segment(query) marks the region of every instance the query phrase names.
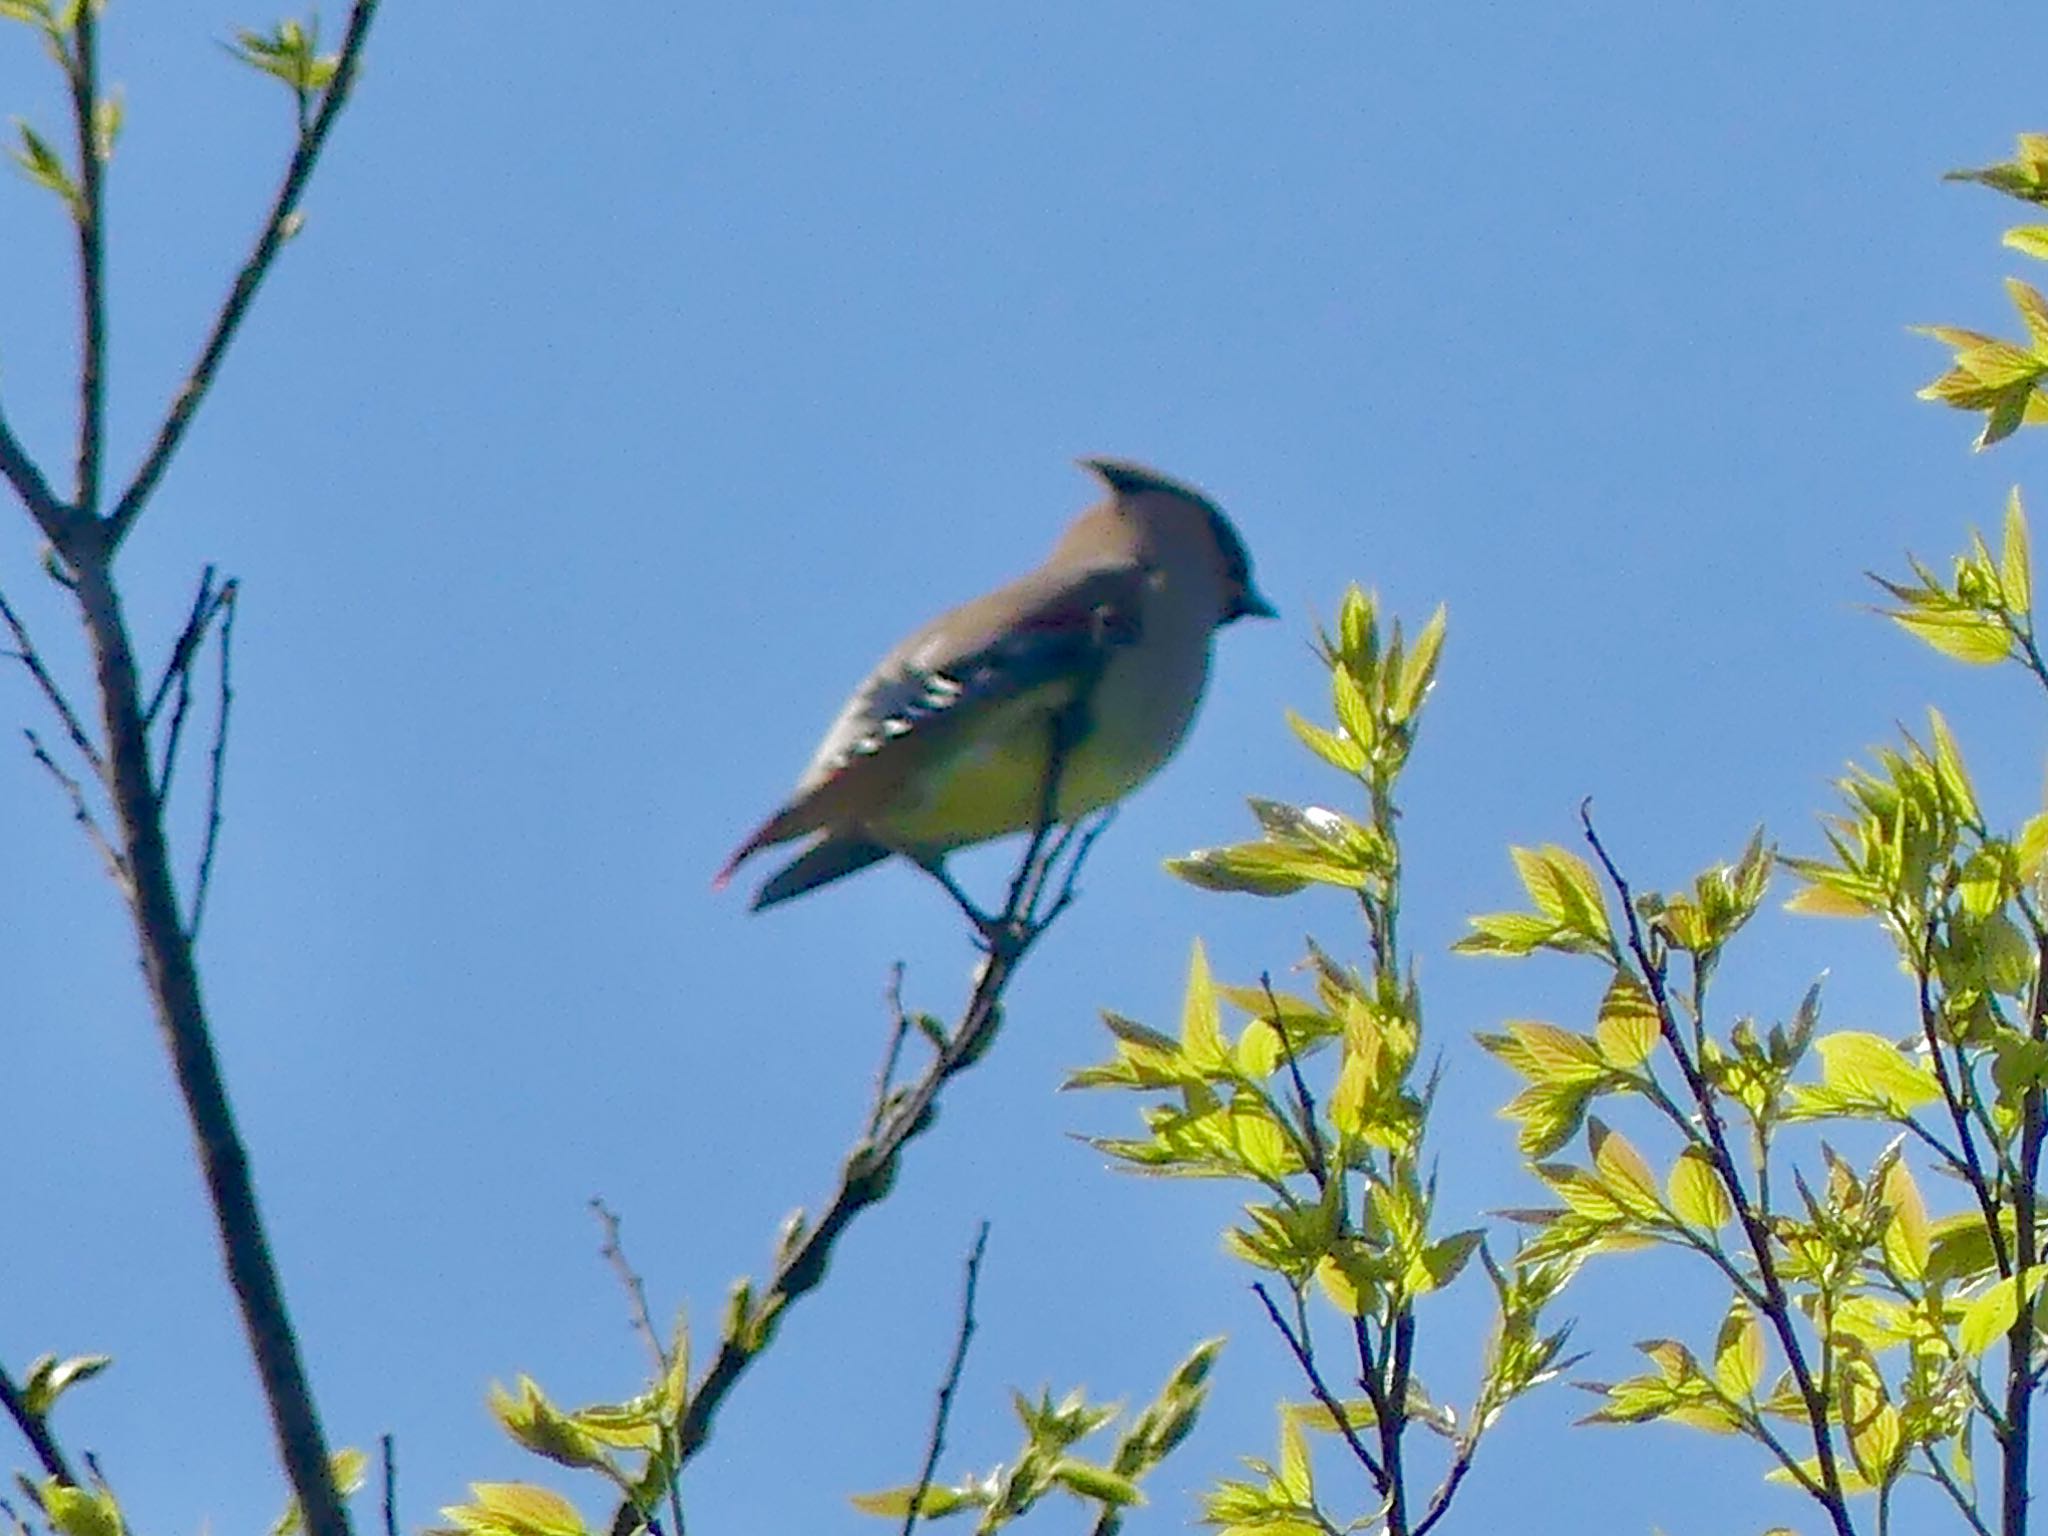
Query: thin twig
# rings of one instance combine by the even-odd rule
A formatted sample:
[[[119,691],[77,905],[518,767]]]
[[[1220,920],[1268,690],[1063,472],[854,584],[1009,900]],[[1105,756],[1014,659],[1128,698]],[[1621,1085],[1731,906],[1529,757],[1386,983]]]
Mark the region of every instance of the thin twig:
[[[1794,1324],[1792,1306],[1778,1273],[1768,1227],[1743,1186],[1730,1151],[1714,1091],[1687,1050],[1669,999],[1663,968],[1651,959],[1629,885],[1594,828],[1590,799],[1581,804],[1580,815],[1584,835],[1616,893],[1624,917],[1629,950],[1656,1007],[1661,1037],[1679,1066],[1708,1138],[1710,1158],[1732,1204],[1756,1265],[1765,1300],[1764,1311],[1786,1357],[1804,1406],[1820,1474],[1821,1491],[1817,1496],[1839,1536],[1854,1536],[1835,1454],[1826,1396],[1816,1383]]]
[[[212,614],[215,595],[213,584],[217,568],[210,564],[205,567],[191,608],[144,714],[145,727],[153,726],[173,682],[188,672],[193,654],[203,638]]]
[[[642,1278],[630,1263],[623,1249],[620,1232],[620,1219],[599,1195],[589,1201],[605,1235],[600,1252],[610,1266],[628,1297],[632,1326],[646,1342],[658,1372],[665,1373],[671,1364],[667,1350],[653,1324]]]
[[[891,1031],[882,1066],[878,1072],[867,1132],[870,1139],[878,1133],[886,1113],[910,1019],[903,1004],[902,989],[905,973],[904,963],[899,960],[892,964],[889,984],[885,994],[892,1020]]]
[[[396,1487],[397,1473],[394,1434],[387,1432],[380,1436],[382,1468],[382,1513],[385,1536],[400,1536],[396,1503]]]
[[[1335,1426],[1355,1456],[1382,1492],[1386,1490],[1386,1476],[1381,1464],[1356,1433],[1343,1406],[1326,1384],[1314,1357],[1311,1341],[1298,1335],[1284,1318],[1262,1282],[1255,1282],[1251,1288],[1261,1302],[1272,1325],[1287,1344],[1309,1384],[1312,1395],[1331,1416]]]
[[[0,1405],[14,1422],[47,1474],[66,1486],[77,1487],[78,1482],[60,1448],[50,1434],[45,1419],[31,1412],[17,1385],[4,1367],[0,1367]]]
[[[222,792],[233,694],[232,679],[232,637],[236,611],[237,580],[230,579],[222,588],[215,605],[221,614],[218,681],[219,703],[215,736],[210,755],[207,825],[194,891],[189,936],[196,943],[206,908],[223,819]]]
[[[982,1220],[974,1243],[966,1260],[960,1322],[951,1359],[939,1392],[925,1459],[906,1512],[901,1536],[912,1536],[925,1497],[931,1486],[944,1445],[951,1409],[975,1327],[974,1307],[980,1269],[989,1233],[989,1221]]]
[[[194,366],[178,392],[148,454],[106,521],[107,550],[118,547],[151,495],[186,432],[258,290],[295,223],[293,217],[324,146],[355,82],[361,55],[380,0],[355,0],[333,75],[311,124],[300,133],[295,150],[249,257],[240,269]]]
[[[99,824],[80,782],[57,763],[33,730],[25,728],[23,732],[35,760],[51,774],[70,800],[74,818],[85,832],[104,861],[111,876],[124,893],[132,897],[133,887],[127,866]]]
[[[95,775],[105,781],[103,760],[66,696],[48,671],[23,623],[0,592],[0,620],[4,620],[15,641],[16,649],[6,654],[21,662],[56,712],[71,742],[91,766]]]

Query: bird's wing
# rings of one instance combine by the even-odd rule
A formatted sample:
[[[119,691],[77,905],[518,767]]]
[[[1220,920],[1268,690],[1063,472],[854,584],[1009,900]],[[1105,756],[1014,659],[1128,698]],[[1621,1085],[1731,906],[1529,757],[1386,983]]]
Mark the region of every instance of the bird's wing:
[[[864,762],[901,756],[907,767],[921,739],[985,706],[1046,687],[1081,683],[1114,647],[1136,638],[1145,572],[1132,564],[1035,573],[989,596],[947,613],[900,644],[859,687],[826,734],[799,783],[799,794],[858,769]]]
[[[730,860],[720,880],[753,852],[822,827],[859,821],[863,814],[887,805],[905,783],[955,744],[956,726],[966,727],[980,709],[1040,690],[1063,691],[1062,705],[1087,682],[1113,649],[1136,639],[1148,572],[1134,563],[1038,571],[1009,586],[941,616],[896,647],[858,687],[823,739],[790,801],[756,830]]]

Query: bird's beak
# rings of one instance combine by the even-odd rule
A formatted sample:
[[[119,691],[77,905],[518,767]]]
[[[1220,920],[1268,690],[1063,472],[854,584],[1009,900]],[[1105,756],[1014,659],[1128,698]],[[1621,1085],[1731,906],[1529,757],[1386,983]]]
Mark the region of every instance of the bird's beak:
[[[1272,619],[1279,617],[1278,610],[1261,594],[1254,588],[1246,586],[1238,596],[1228,615],[1229,622],[1244,617]]]

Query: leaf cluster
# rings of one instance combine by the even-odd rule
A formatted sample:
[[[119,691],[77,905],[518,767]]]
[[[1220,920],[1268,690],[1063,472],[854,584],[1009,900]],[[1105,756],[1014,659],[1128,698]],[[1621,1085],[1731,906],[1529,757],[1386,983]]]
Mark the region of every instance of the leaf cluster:
[[[1310,939],[1298,989],[1219,982],[1198,942],[1190,962],[1178,1030],[1170,1035],[1113,1012],[1104,1016],[1115,1045],[1112,1059],[1072,1074],[1066,1086],[1143,1093],[1143,1136],[1093,1139],[1123,1168],[1154,1175],[1232,1179],[1252,1191],[1241,1221],[1225,1233],[1226,1249],[1267,1278],[1254,1287],[1304,1377],[1305,1400],[1284,1405],[1280,1461],[1249,1460],[1253,1479],[1225,1479],[1206,1497],[1207,1519],[1229,1532],[1330,1531],[1340,1524],[1318,1495],[1304,1434],[1317,1430],[1339,1436],[1380,1499],[1372,1518],[1399,1536],[1425,1531],[1442,1516],[1483,1435],[1509,1400],[1558,1372],[1568,1329],[1543,1327],[1542,1314],[1571,1274],[1569,1263],[1494,1265],[1477,1227],[1444,1228],[1424,1154],[1433,1083],[1421,1073],[1422,997],[1399,940],[1402,870],[1395,789],[1414,747],[1446,632],[1441,608],[1408,644],[1398,623],[1383,625],[1374,601],[1354,586],[1344,594],[1334,632],[1321,634],[1315,652],[1328,674],[1333,725],[1317,725],[1290,711],[1287,721],[1308,750],[1363,792],[1359,813],[1252,799],[1259,840],[1205,849],[1168,863],[1169,870],[1204,889],[1272,897],[1318,887],[1349,893],[1365,925],[1366,963],[1350,966]],[[1499,1315],[1481,1383],[1464,1412],[1432,1399],[1415,1370],[1418,1302],[1454,1281],[1478,1253],[1495,1285]],[[1428,1428],[1449,1445],[1436,1493],[1415,1511],[1401,1442],[1411,1426]],[[1350,1361],[1327,1367],[1314,1335],[1316,1313],[1332,1314]]]
[[[1024,1431],[1024,1443],[1012,1462],[954,1485],[898,1488],[854,1497],[853,1504],[866,1513],[900,1520],[911,1514],[914,1500],[918,1518],[935,1518],[978,1511],[977,1536],[987,1536],[1023,1516],[1048,1495],[1060,1491],[1095,1507],[1094,1536],[1114,1536],[1122,1527],[1122,1511],[1144,1503],[1140,1483],[1193,1429],[1207,1395],[1209,1373],[1224,1341],[1215,1338],[1198,1345],[1175,1369],[1157,1397],[1124,1425],[1105,1459],[1091,1460],[1075,1454],[1077,1444],[1117,1423],[1124,1411],[1118,1406],[1092,1404],[1078,1388],[1055,1402],[1047,1391],[1034,1399],[1013,1391],[1013,1408]]]

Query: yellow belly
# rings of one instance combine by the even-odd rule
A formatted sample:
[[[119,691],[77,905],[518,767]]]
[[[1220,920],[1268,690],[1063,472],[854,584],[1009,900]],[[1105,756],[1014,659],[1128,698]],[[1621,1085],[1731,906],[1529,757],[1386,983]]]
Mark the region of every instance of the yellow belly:
[[[1013,701],[992,718],[977,721],[969,741],[919,778],[917,794],[906,797],[868,829],[879,842],[907,849],[937,853],[1035,827],[1043,807],[1053,707],[1065,701],[1040,694]],[[1149,778],[1176,748],[1192,717],[1206,669],[1206,647],[1195,647],[1193,673],[1143,687],[1123,668],[1113,665],[1094,692],[1086,735],[1066,755],[1060,778],[1056,821],[1070,821],[1118,801]]]

